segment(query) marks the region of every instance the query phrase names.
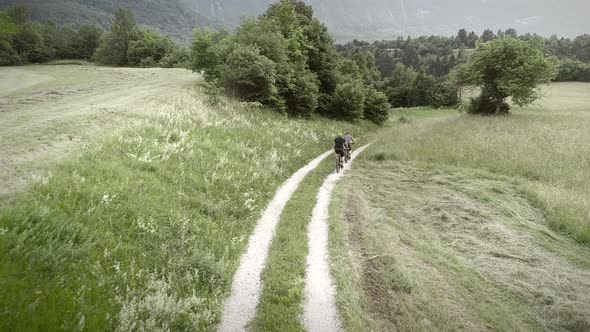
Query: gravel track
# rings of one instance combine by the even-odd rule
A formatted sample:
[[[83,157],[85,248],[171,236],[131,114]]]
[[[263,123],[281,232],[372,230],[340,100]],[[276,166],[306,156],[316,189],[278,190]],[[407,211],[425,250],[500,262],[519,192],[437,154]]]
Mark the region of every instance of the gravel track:
[[[352,163],[348,163],[340,173],[334,173],[328,176],[319,190],[316,205],[313,210],[311,222],[308,226],[308,236],[309,250],[307,258],[305,300],[303,320],[304,325],[309,332],[317,332],[342,331],[342,327],[336,306],[334,285],[330,276],[328,256],[329,210],[332,192],[337,182],[348,170]],[[366,145],[353,152],[352,161],[369,145]]]
[[[245,331],[247,325],[254,317],[262,289],[261,276],[262,271],[266,264],[269,248],[281,215],[284,208],[303,179],[333,152],[330,150],[313,160],[307,165],[299,170],[281,186],[264,212],[249,240],[247,250],[241,259],[239,267],[233,279],[231,294],[225,305],[221,324],[218,330],[224,332]]]

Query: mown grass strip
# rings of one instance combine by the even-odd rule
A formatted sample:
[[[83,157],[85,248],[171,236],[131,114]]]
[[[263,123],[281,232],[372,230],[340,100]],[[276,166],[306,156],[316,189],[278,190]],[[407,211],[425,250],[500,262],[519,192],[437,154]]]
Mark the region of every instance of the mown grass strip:
[[[269,253],[267,264],[262,276],[263,290],[256,316],[251,324],[253,331],[305,331],[300,319],[304,297],[306,257],[308,252],[307,235],[307,228],[316,200],[317,192],[327,175],[334,171],[334,159],[330,156],[302,182],[298,190],[292,197],[284,211]]]
[[[329,252],[331,260],[331,271],[335,285],[337,290],[336,301],[341,318],[343,326],[346,331],[371,331],[375,330],[375,325],[371,317],[367,299],[363,290],[362,282],[360,273],[362,273],[354,263],[356,254],[351,247],[349,240],[350,231],[348,229],[349,225],[344,221],[345,215],[344,216],[345,193],[349,185],[348,180],[338,184],[334,190],[330,209],[329,230]]]

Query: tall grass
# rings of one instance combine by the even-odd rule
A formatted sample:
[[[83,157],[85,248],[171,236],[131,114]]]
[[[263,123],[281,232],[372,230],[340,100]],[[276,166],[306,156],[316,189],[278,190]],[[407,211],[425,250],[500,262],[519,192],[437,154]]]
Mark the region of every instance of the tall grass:
[[[402,111],[394,121],[398,123],[377,145],[381,147],[373,155],[384,159],[405,160],[480,169],[523,179],[521,189],[546,212],[550,224],[555,228],[569,233],[581,243],[590,244],[590,143],[590,103],[587,98],[590,94],[590,84],[554,84],[548,92],[542,104],[524,109],[516,109],[511,116],[497,117],[483,117],[453,114],[449,111],[426,111],[427,120],[423,111]]]
[[[79,159],[67,161],[53,168],[47,177],[42,177],[13,205],[0,213],[0,330],[213,330],[219,321],[221,304],[227,293],[241,253],[260,213],[281,183],[291,174],[311,159],[329,148],[335,133],[351,127],[358,131],[370,125],[353,126],[349,124],[318,119],[296,120],[259,109],[256,105],[242,104],[217,96],[214,104],[208,103],[200,90],[188,90],[166,107],[143,123],[88,147]]]

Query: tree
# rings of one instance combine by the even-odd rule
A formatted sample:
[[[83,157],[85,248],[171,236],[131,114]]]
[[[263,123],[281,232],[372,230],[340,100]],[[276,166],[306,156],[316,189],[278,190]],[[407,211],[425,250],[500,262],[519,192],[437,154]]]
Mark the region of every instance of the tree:
[[[222,84],[228,93],[243,100],[252,102],[256,101],[281,111],[285,109],[284,102],[277,92],[279,92],[276,86],[277,77],[276,64],[265,56],[260,54],[259,50],[252,46],[246,46],[240,45],[235,48],[221,67],[220,78]]]
[[[431,105],[433,98],[433,93],[432,89],[436,81],[432,75],[428,75],[422,67],[417,73],[411,85],[408,98],[411,106],[426,106]]]
[[[363,115],[365,103],[365,94],[362,81],[358,79],[354,79],[338,85],[334,94],[331,102],[332,116],[349,121],[361,118]]]
[[[514,28],[510,28],[504,31],[504,36],[509,36],[513,38],[518,38],[518,34],[516,30]]]
[[[173,52],[175,48],[175,44],[169,37],[161,35],[151,30],[142,30],[139,34],[139,38],[130,42],[127,54],[128,63],[133,66],[147,67],[156,65],[168,54]]]
[[[466,46],[468,42],[467,38],[468,34],[466,30],[467,29],[460,29],[456,37],[456,45],[457,47],[462,46],[460,45]]]
[[[139,38],[139,30],[133,12],[127,9],[119,8],[115,14],[115,18],[111,25],[111,31],[104,34],[103,35],[100,41],[100,45],[95,54],[95,59],[99,62],[104,64],[122,66],[129,64],[127,56],[130,44]]]
[[[100,38],[103,33],[102,29],[95,25],[85,25],[79,28],[78,34],[78,38],[79,44],[75,46],[77,56],[82,59],[91,59],[99,45]]]
[[[484,42],[487,42],[495,39],[496,37],[492,31],[488,29],[486,29],[481,36],[481,40]]]
[[[364,79],[366,83],[371,84],[372,82],[381,80],[381,75],[377,68],[375,64],[375,59],[374,55],[370,52],[357,52],[352,56],[352,60],[356,63],[360,70],[362,78]]]
[[[391,106],[388,101],[387,96],[383,92],[376,90],[374,87],[370,86],[365,90],[365,101],[364,105],[363,118],[367,120],[371,121],[377,124],[381,124],[385,122],[388,118],[388,113]]]
[[[579,60],[586,63],[590,62],[590,36],[589,34],[585,34],[579,36],[575,38],[573,42],[573,46],[575,50],[575,57]]]
[[[504,105],[507,98],[512,96],[512,101],[519,106],[527,105],[540,97],[539,92],[537,88],[539,84],[548,82],[556,76],[556,66],[552,61],[544,56],[542,51],[543,41],[534,38],[527,42],[507,37],[486,43],[478,43],[477,47],[467,63],[459,67],[453,74],[454,79],[458,84],[477,86],[481,88],[481,94],[476,103],[475,112],[496,114],[509,111]]]
[[[191,70],[198,72],[203,72],[205,79],[210,81],[220,77],[220,67],[229,53],[233,50],[233,46],[229,47],[223,47],[233,44],[233,42],[227,43],[223,43],[224,40],[229,39],[227,31],[215,32],[207,30],[195,29],[191,51]]]

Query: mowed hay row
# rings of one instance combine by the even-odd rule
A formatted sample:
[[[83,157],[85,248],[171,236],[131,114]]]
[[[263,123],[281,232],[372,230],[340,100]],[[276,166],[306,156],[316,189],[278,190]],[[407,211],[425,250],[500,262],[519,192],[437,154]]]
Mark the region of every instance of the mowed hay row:
[[[174,99],[142,123],[86,147],[79,158],[65,161],[54,167],[0,214],[0,330],[58,329],[117,330],[213,330],[218,322],[222,302],[229,290],[231,278],[254,224],[280,184],[299,168],[329,148],[334,133],[350,127],[355,130],[370,129],[369,125],[352,126],[346,123],[322,120],[296,120],[261,109],[256,105],[244,104],[218,97],[213,104],[207,101],[198,87],[176,94]]]
[[[477,171],[419,166],[406,162],[364,160],[356,164],[356,170],[344,183],[343,220],[355,267],[361,282],[356,289],[368,303],[366,312],[358,312],[359,319],[376,326],[376,330],[422,331],[427,330],[531,330],[586,331],[590,328],[590,250],[546,228],[542,211],[531,204],[516,185],[503,178]],[[339,283],[354,288],[354,278],[340,275]],[[356,292],[341,286],[339,297],[346,299],[347,293]]]

